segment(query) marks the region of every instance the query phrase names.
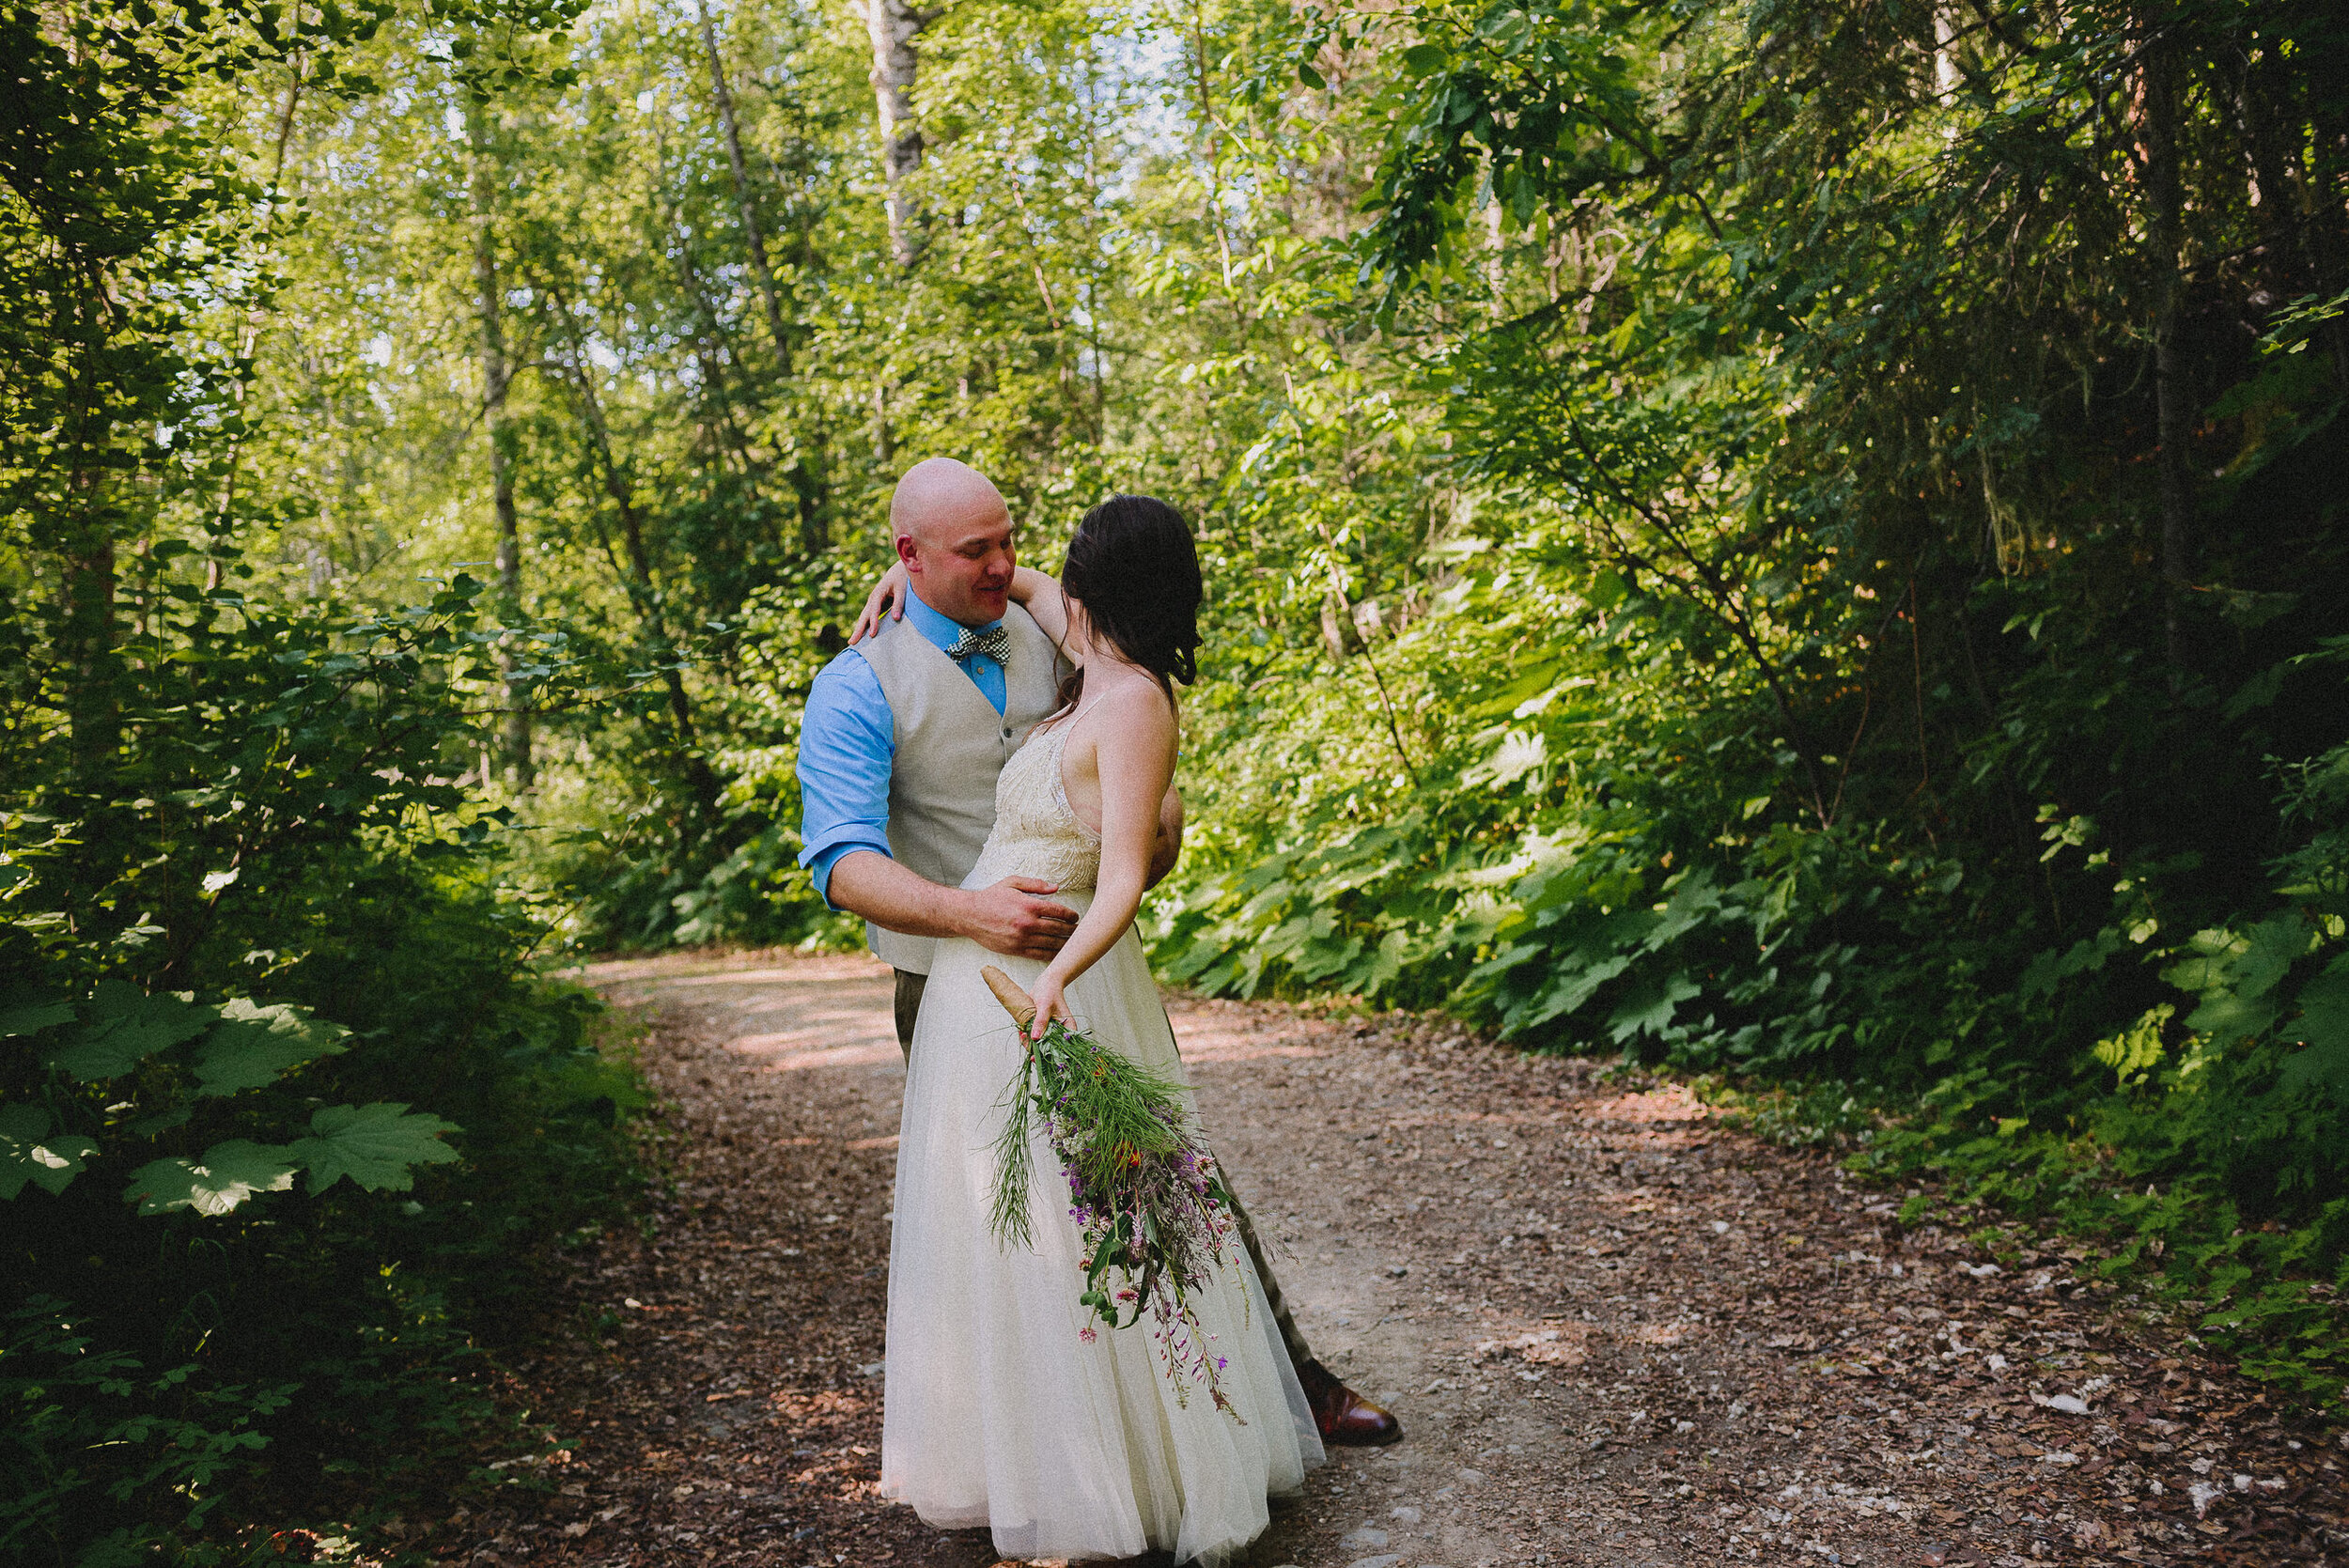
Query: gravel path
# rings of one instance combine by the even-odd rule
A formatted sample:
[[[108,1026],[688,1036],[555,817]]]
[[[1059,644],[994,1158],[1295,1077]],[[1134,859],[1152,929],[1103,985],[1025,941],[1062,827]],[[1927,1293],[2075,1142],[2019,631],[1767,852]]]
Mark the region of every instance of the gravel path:
[[[2346,1563],[2342,1436],[2289,1413],[2176,1335],[2137,1326],[2107,1288],[2076,1281],[2071,1255],[2018,1242],[2002,1265],[1964,1236],[1897,1225],[1894,1195],[1847,1187],[1832,1164],[1721,1128],[1680,1089],[1610,1080],[1592,1063],[1524,1058],[1433,1019],[1321,1019],[1281,1006],[1174,1000],[1174,1017],[1213,1140],[1275,1247],[1278,1271],[1324,1361],[1402,1414],[1408,1440],[1388,1451],[1338,1451],[1248,1558],[1252,1568],[1474,1568],[1481,1564]],[[539,1419],[573,1440],[514,1506],[441,1522],[414,1542],[443,1561],[985,1567],[997,1561],[983,1532],[938,1533],[876,1498],[889,1196],[902,1070],[890,1027],[887,972],[866,959],[749,955],[598,965],[590,982],[645,1019],[644,1067],[670,1106],[675,1189],[639,1235],[613,1237],[572,1281],[574,1335],[515,1374]]]

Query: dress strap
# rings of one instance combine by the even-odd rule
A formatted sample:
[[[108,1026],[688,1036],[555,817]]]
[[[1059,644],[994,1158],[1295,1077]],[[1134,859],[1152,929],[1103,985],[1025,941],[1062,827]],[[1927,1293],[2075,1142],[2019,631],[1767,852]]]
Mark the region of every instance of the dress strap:
[[[1063,718],[1051,721],[1051,727],[1048,734],[1063,744],[1066,737],[1080,720],[1103,699],[1104,694],[1097,693],[1095,697]]]
[[[1052,747],[1047,769],[1050,793],[1056,806],[1085,839],[1097,846],[1101,842],[1100,832],[1083,820],[1075,811],[1067,797],[1061,753],[1065,752],[1066,738],[1077,722],[1102,699],[1097,693],[1093,700],[1085,704],[1055,726],[1049,738]]]

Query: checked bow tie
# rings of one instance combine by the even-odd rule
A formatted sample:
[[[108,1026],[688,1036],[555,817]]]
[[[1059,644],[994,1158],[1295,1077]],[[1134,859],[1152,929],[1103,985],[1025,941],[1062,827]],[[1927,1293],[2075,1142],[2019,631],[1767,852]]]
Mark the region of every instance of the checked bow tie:
[[[1001,664],[1006,664],[1009,648],[1009,634],[1001,625],[983,632],[964,628],[955,642],[945,650],[949,658],[958,661],[975,654],[984,654]]]

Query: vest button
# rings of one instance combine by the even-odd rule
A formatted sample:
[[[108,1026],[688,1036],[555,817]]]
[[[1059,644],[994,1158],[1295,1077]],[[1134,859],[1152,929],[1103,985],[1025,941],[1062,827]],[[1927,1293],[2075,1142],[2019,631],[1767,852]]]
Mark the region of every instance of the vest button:
[[[1012,729],[1008,726],[1004,726],[1002,732],[1003,737],[1008,738],[1012,736]]]

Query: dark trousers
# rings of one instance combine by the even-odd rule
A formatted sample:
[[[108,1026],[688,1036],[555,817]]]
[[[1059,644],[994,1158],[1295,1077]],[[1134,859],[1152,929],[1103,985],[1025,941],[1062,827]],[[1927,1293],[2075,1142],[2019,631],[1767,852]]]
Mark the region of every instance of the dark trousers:
[[[1248,1214],[1235,1190],[1230,1203],[1241,1241],[1257,1275],[1278,1329],[1294,1365],[1300,1370],[1315,1360],[1296,1322]],[[894,1019],[897,1036],[910,1066],[910,1046],[927,975],[894,970]],[[1223,1172],[1226,1191],[1231,1191],[1230,1173]]]

